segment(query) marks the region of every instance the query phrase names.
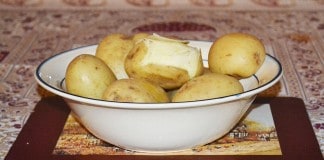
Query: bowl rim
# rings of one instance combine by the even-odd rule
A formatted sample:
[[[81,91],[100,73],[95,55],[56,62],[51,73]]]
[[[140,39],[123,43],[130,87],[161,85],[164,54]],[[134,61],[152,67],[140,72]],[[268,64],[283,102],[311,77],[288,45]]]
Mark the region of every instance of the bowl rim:
[[[123,102],[119,102],[103,100],[85,97],[80,96],[73,94],[71,94],[63,90],[61,90],[47,83],[42,77],[41,68],[48,62],[60,56],[69,52],[97,46],[99,44],[91,44],[93,45],[88,45],[75,48],[68,50],[63,51],[59,53],[49,57],[41,62],[37,67],[34,76],[38,84],[48,91],[64,98],[86,104],[97,106],[113,108],[138,109],[164,109],[179,108],[198,107],[210,105],[223,103],[251,97],[269,88],[273,85],[278,82],[283,74],[282,64],[273,56],[267,53],[265,57],[268,57],[275,62],[278,66],[278,71],[276,75],[268,82],[261,85],[256,88],[232,95],[220,97],[201,100],[181,102],[154,103],[143,103]],[[213,42],[207,41],[188,40],[190,42],[207,43],[211,43]],[[259,81],[256,75],[254,74],[252,75]]]

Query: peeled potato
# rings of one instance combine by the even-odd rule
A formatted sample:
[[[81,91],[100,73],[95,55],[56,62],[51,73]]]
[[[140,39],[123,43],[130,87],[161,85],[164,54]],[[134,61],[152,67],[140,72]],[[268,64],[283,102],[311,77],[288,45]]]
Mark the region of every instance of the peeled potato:
[[[212,73],[208,73],[201,76],[195,78],[189,81],[180,88],[175,94],[172,99],[172,102],[176,102],[193,101],[213,98],[222,97],[239,93],[243,92],[243,87],[241,83],[235,78],[227,75],[221,74]]]
[[[200,51],[196,48],[187,45],[187,42],[179,40],[166,38],[156,35],[152,35],[147,37],[136,43],[132,50],[130,51],[125,60],[125,69],[129,77],[136,78],[143,78],[152,82],[156,83],[165,89],[171,89],[178,88],[191,79],[202,74],[203,72],[203,64],[201,55]]]
[[[131,37],[133,42],[133,44],[134,44],[141,40],[142,39],[147,37],[150,36],[149,34],[145,33],[137,33],[135,34]]]
[[[255,74],[260,67],[263,63],[265,59],[266,54],[265,52],[265,48],[262,42],[254,36],[252,35],[241,33],[231,33],[223,36],[217,39],[212,45],[209,52],[208,58],[208,62],[210,70],[215,73],[219,73],[226,74],[241,78],[245,78]]]
[[[69,64],[67,68],[65,76],[65,80],[67,92],[77,95],[85,97],[97,99],[101,99],[103,94],[105,90],[109,84],[116,80],[116,77],[106,64],[100,59],[92,55],[86,54],[82,54],[73,59]]]
[[[99,44],[97,48],[96,53],[95,55],[104,61],[109,67],[113,72],[116,75],[117,79],[128,78],[128,76],[124,68],[124,61],[126,56],[133,47],[135,42],[143,38],[148,36],[148,34],[144,33],[138,33],[131,37],[127,36],[123,34],[112,34],[105,37]]]
[[[110,85],[108,87],[105,91],[103,95],[103,99],[105,100],[123,102],[133,102],[150,103],[154,103],[169,102],[169,99],[165,91],[159,86],[143,79],[121,79],[114,82]]]

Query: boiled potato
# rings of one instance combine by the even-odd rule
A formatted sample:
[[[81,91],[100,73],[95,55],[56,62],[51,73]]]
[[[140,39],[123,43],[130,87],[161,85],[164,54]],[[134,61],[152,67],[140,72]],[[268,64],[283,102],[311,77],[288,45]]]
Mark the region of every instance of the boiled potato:
[[[141,40],[142,39],[147,37],[150,36],[149,34],[145,33],[137,33],[135,34],[131,37],[133,42],[133,44],[134,44]]]
[[[110,85],[108,87],[105,91],[103,95],[103,99],[105,100],[123,102],[133,102],[150,103],[154,103],[169,102],[169,99],[165,91],[159,86],[143,79],[121,79],[114,82]]]
[[[165,89],[171,89],[178,88],[186,82],[191,79],[202,74],[203,72],[203,64],[200,50],[196,48],[189,46],[186,41],[184,41],[162,37],[158,35],[154,34],[148,37],[147,37],[136,43],[125,59],[125,69],[129,77],[136,78],[143,78],[152,82],[156,83]]]
[[[101,99],[103,94],[105,90],[109,84],[116,80],[115,76],[108,66],[100,59],[93,55],[87,54],[82,54],[73,59],[69,64],[67,68],[65,76],[65,80],[67,92],[77,95],[85,97],[97,99]]]
[[[113,72],[116,75],[117,79],[128,78],[128,76],[124,68],[124,62],[125,58],[128,53],[133,47],[134,43],[143,38],[148,36],[148,34],[144,33],[138,33],[131,37],[127,36],[123,34],[112,34],[105,37],[99,44],[97,48],[96,53],[95,55],[103,60],[109,67]]]
[[[243,92],[243,87],[239,81],[235,78],[234,77],[222,74],[212,73],[207,73],[203,75],[195,78],[189,81],[180,88],[175,94],[172,99],[172,103],[173,102],[194,101],[199,100],[222,97],[239,93]]]
[[[249,34],[239,33],[231,33],[223,36],[217,39],[212,45],[209,52],[208,58],[208,62],[210,70],[215,73],[219,73],[231,75],[240,78],[245,78],[255,74],[260,67],[263,63],[265,59],[266,54],[265,52],[265,48],[262,42],[254,36]]]

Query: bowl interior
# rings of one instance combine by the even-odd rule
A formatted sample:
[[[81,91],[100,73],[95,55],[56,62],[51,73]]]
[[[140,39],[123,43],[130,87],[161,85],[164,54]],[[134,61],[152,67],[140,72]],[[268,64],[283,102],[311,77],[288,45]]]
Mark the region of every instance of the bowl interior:
[[[112,102],[82,97],[75,95],[70,94],[64,91],[62,87],[62,83],[64,83],[65,74],[67,66],[72,60],[72,59],[81,54],[93,54],[94,56],[97,46],[98,45],[91,45],[89,46],[81,47],[60,53],[49,58],[44,61],[38,66],[35,74],[35,78],[38,83],[44,88],[49,91],[60,96],[73,100],[100,106],[118,107],[125,108],[129,107],[130,103]],[[239,94],[224,97],[198,101],[190,102],[170,103],[156,104],[150,104],[132,103],[132,108],[152,108],[152,105],[156,108],[163,108],[186,107],[191,107],[199,105],[204,105],[222,103],[229,101],[236,100],[242,98],[250,97],[265,90],[275,84],[279,80],[282,75],[282,68],[280,62],[272,56],[267,55],[265,61],[261,67],[256,74],[248,78],[240,80],[244,88],[244,92]],[[208,66],[207,62],[209,49],[213,42],[199,41],[190,41],[189,45],[196,47],[201,49],[202,53],[203,60],[206,67]]]

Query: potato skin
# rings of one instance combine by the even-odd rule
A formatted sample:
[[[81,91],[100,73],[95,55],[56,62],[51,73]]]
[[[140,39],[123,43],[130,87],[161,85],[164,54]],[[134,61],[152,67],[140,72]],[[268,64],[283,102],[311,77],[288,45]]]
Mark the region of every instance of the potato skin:
[[[103,94],[105,90],[109,84],[116,80],[116,77],[106,64],[100,59],[92,55],[88,54],[83,54],[74,58],[69,64],[66,71],[65,78],[66,88],[69,93],[85,97],[97,99],[101,99]]]
[[[129,102],[148,103],[157,103],[168,102],[170,101],[168,97],[166,92],[159,86],[143,79],[121,79],[114,82],[110,85],[108,87],[105,91],[103,95],[103,100],[122,102]]]
[[[245,78],[255,74],[260,67],[263,63],[265,59],[266,54],[265,52],[265,48],[262,42],[254,36],[249,34],[239,33],[231,33],[223,36],[217,39],[212,45],[209,52],[208,58],[208,62],[210,70],[215,73],[219,73],[226,74],[240,78]]]
[[[239,93],[243,92],[243,87],[239,81],[235,78],[227,75],[214,73],[207,73],[203,75],[195,78],[189,81],[180,88],[175,94],[172,99],[172,102],[176,102],[193,101],[207,99],[222,97]]]
[[[134,34],[132,37],[122,34],[115,33],[117,34],[112,34],[105,37],[99,44],[96,50],[96,54],[95,55],[104,61],[113,72],[116,75],[117,79],[128,78],[128,76],[126,72],[125,73],[124,64],[125,58],[134,45],[137,41],[148,36],[148,34],[144,33],[140,33]]]
[[[144,38],[148,37],[150,35],[147,33],[137,33],[135,34],[131,37],[131,38],[133,42],[133,46],[134,45],[139,41]]]

